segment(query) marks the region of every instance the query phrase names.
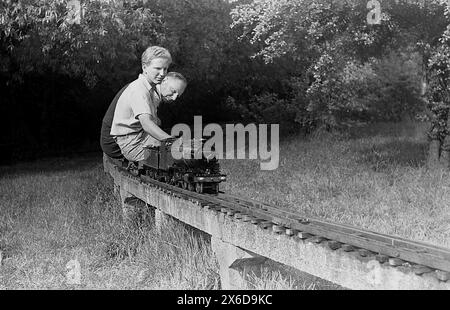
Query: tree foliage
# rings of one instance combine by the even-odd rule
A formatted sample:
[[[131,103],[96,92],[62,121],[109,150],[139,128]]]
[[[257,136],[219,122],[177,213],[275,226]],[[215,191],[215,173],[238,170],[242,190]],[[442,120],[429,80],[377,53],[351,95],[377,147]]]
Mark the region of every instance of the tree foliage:
[[[298,123],[304,124],[325,124],[330,126],[351,125],[362,121],[398,119],[406,112],[413,112],[419,108],[420,81],[422,73],[421,66],[427,64],[426,52],[436,45],[441,34],[447,23],[445,19],[443,1],[382,1],[381,23],[373,26],[367,22],[368,11],[367,2],[363,1],[298,0],[290,1],[260,0],[240,5],[233,10],[233,26],[241,29],[241,38],[262,46],[253,57],[261,57],[267,62],[272,62],[281,57],[290,57],[306,65],[306,70],[298,73],[295,80],[304,80],[306,84],[306,98],[296,98],[300,91],[295,91],[292,100],[296,106]],[[300,84],[302,90],[305,84]]]
[[[139,63],[139,59],[142,49],[154,42],[160,41],[163,35],[161,18],[147,8],[133,5],[133,1],[126,5],[121,1],[106,1],[94,0],[82,2],[79,23],[74,22],[70,15],[70,1],[56,0],[26,0],[16,1],[10,0],[2,3],[1,14],[3,18],[0,29],[2,53],[6,60],[2,65],[3,72],[12,73],[11,79],[18,82],[23,75],[31,72],[38,73],[50,71],[56,74],[62,74],[72,77],[82,77],[88,86],[93,86],[101,79],[111,82],[118,78],[123,78],[123,73],[128,73],[133,64]]]
[[[193,114],[202,114],[207,121],[224,121],[235,117],[250,121],[280,123],[282,129],[304,129],[308,131],[318,126],[341,127],[382,120],[399,120],[405,115],[426,111],[433,118],[442,141],[448,131],[449,39],[448,0],[381,0],[380,24],[370,24],[376,1],[346,0],[111,0],[7,0],[0,3],[0,89],[6,103],[0,106],[2,115],[21,115],[18,121],[7,120],[0,125],[6,134],[0,140],[0,148],[4,141],[44,148],[80,143],[87,139],[96,140],[102,116],[114,94],[125,84],[136,78],[140,70],[140,55],[148,45],[163,45],[171,51],[174,61],[170,69],[184,74],[189,79],[189,86],[179,104],[169,105],[160,110],[165,127],[177,122],[191,122]],[[28,137],[25,143],[18,142],[21,136]],[[73,6],[81,13],[74,14]]]
[[[201,110],[212,115],[222,99],[217,94],[226,92],[229,87],[229,81],[219,82],[231,74],[231,67],[240,61],[229,54],[239,55],[230,27],[231,19],[229,15],[231,5],[226,1],[201,1],[151,0],[147,1],[89,0],[81,1],[81,17],[74,22],[69,5],[75,0],[11,0],[0,3],[0,51],[2,58],[0,69],[0,85],[8,103],[0,108],[6,114],[17,112],[24,113],[18,129],[12,129],[12,124],[2,124],[8,133],[4,136],[18,148],[21,143],[15,142],[21,134],[28,137],[27,145],[40,146],[50,144],[56,147],[62,143],[72,143],[81,136],[97,140],[96,134],[102,115],[113,96],[123,85],[135,79],[140,70],[140,57],[145,48],[151,45],[159,45],[167,47],[173,55],[174,63],[170,69],[182,72],[189,80],[189,89],[183,97],[183,105],[177,107],[179,114],[167,113],[166,127],[172,122],[190,121],[189,116]],[[73,139],[62,138],[69,132],[75,132]],[[54,132],[59,133],[59,139],[51,138]],[[28,116],[29,111],[33,111],[34,116]],[[84,122],[82,126],[76,120]]]

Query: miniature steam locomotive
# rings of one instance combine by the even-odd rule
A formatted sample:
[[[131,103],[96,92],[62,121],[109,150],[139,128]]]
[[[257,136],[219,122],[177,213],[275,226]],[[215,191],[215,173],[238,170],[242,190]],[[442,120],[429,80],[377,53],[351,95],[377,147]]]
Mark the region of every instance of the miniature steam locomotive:
[[[204,140],[193,139],[179,145],[178,152],[183,155],[181,159],[175,159],[172,155],[171,150],[174,139],[165,141],[158,147],[148,147],[145,151],[146,159],[137,163],[129,164],[123,163],[132,174],[136,175],[143,175],[162,182],[181,187],[185,189],[199,193],[206,193],[217,194],[219,190],[219,184],[226,180],[226,175],[220,173],[220,166],[213,151],[203,151],[203,144]]]

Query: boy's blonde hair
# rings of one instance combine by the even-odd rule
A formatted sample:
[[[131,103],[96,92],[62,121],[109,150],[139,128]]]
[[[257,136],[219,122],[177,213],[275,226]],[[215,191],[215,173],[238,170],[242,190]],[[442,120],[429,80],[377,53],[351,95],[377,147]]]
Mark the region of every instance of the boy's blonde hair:
[[[166,49],[162,47],[158,46],[151,46],[146,49],[142,55],[141,60],[142,65],[149,65],[153,59],[160,58],[164,58],[169,60],[169,62],[172,62],[172,58],[170,52]]]

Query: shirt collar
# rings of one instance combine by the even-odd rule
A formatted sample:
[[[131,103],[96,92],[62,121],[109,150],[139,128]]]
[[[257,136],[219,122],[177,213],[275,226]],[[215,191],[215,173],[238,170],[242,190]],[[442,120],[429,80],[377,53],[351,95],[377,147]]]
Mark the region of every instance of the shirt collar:
[[[153,85],[149,83],[149,82],[145,76],[141,73],[138,78],[142,82],[145,87],[149,92],[153,92],[154,95],[156,95],[157,99],[161,100],[160,89],[160,84]]]
[[[158,97],[158,99],[161,99],[161,84],[156,84],[154,90],[155,88],[155,92]]]
[[[148,91],[149,92],[154,94],[152,95],[155,95],[157,100],[161,100],[161,84],[152,85],[142,73],[140,73],[138,78],[144,85],[144,86]]]
[[[143,84],[148,91],[152,90],[153,87],[151,85],[145,76],[141,73],[138,78]]]

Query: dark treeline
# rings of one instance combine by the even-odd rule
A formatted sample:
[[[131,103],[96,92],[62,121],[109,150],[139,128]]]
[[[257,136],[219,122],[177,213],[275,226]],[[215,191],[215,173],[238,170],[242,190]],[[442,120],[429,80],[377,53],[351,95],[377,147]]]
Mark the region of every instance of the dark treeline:
[[[449,51],[448,2],[443,0],[424,1],[302,0],[283,1],[169,0],[126,1],[88,0],[7,0],[0,3],[0,53],[1,121],[0,151],[4,159],[17,160],[42,156],[99,150],[98,139],[102,117],[115,93],[125,84],[135,79],[140,72],[140,56],[148,45],[161,45],[171,50],[174,61],[169,71],[179,71],[188,78],[189,86],[181,99],[175,103],[161,107],[159,112],[165,129],[176,123],[192,123],[194,115],[202,115],[205,122],[226,122],[230,121],[279,123],[284,134],[301,130],[307,133],[319,127],[344,128],[379,121],[397,121],[407,115],[433,121],[429,136],[437,142],[436,159],[442,154],[448,129]]]
[[[98,140],[102,117],[114,95],[125,84],[135,79],[140,72],[140,56],[148,45],[158,45],[166,47],[171,51],[174,61],[169,70],[181,72],[189,80],[189,87],[180,100],[170,105],[162,105],[159,112],[165,128],[169,128],[176,123],[192,123],[194,115],[202,115],[206,122],[224,122],[234,120],[242,120],[241,113],[228,104],[231,98],[250,98],[254,93],[281,91],[280,78],[289,73],[289,64],[265,64],[262,59],[250,59],[257,49],[247,42],[240,41],[238,31],[230,28],[232,22],[230,11],[235,6],[225,1],[178,1],[174,0],[138,2],[102,1],[85,1],[80,23],[66,24],[67,8],[62,1],[11,1],[2,3],[3,16],[10,17],[1,26],[1,41],[2,64],[0,73],[2,100],[1,109],[3,134],[0,138],[0,146],[3,159],[15,160],[42,156],[99,150]],[[50,14],[33,14],[39,7],[47,11],[55,12],[61,18],[56,18]]]

